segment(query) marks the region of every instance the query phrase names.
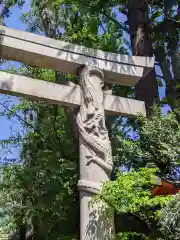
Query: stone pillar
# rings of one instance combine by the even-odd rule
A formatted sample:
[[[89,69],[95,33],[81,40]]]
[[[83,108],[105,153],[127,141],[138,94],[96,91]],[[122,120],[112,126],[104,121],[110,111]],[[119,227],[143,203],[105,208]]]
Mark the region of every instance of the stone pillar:
[[[100,210],[101,203],[91,206],[89,205],[90,201],[94,195],[99,192],[102,182],[108,181],[112,168],[112,156],[110,143],[107,129],[105,125],[105,117],[103,103],[103,93],[102,89],[104,77],[103,73],[100,69],[92,67],[84,67],[80,74],[80,84],[82,91],[82,103],[77,119],[80,136],[80,179],[78,183],[78,188],[80,192],[80,240],[106,240],[113,239],[114,227],[113,229],[114,221],[113,214],[107,218]]]

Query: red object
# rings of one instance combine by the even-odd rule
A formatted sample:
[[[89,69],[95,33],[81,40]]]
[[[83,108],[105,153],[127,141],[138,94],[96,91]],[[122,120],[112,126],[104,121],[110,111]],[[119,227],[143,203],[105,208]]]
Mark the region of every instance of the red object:
[[[161,180],[161,184],[157,186],[154,187],[152,191],[152,196],[158,196],[162,195],[163,196],[170,195],[174,195],[178,193],[179,191],[180,193],[180,187],[177,187],[167,181],[163,180]]]

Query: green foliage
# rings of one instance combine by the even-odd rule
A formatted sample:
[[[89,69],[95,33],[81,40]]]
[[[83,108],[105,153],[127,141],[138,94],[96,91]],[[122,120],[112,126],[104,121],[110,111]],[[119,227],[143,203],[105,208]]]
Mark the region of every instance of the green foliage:
[[[1,22],[3,22],[4,18],[10,17],[11,13],[11,12],[10,8],[15,5],[18,5],[19,7],[23,6],[23,5],[25,1],[26,0],[7,0],[3,1],[0,1],[0,2],[2,5],[1,13],[0,18]]]
[[[152,198],[151,191],[154,185],[153,180],[154,176],[158,170],[154,168],[143,168],[138,171],[133,170],[129,172],[119,172],[115,181],[108,182],[103,184],[101,192],[95,199],[97,202],[100,199],[104,201],[119,214],[130,214],[137,217],[148,226],[151,230],[148,237],[144,232],[136,232],[131,231],[127,232],[122,232],[117,234],[117,239],[121,240],[131,239],[131,237],[135,237],[135,239],[157,239],[161,234],[158,230],[158,228],[154,227],[154,223],[159,219],[160,209],[164,207],[172,198],[172,196],[166,196],[164,197],[160,196]]]
[[[135,237],[135,240],[137,236],[138,240],[140,238],[142,240],[149,240],[149,237],[147,237],[144,235],[139,233],[131,232],[125,232],[117,234],[116,239],[117,240],[125,240],[134,239]]]
[[[179,193],[174,197],[173,197],[171,201],[164,207],[160,213],[160,218],[159,223],[161,231],[163,232],[166,237],[167,234],[169,240],[170,239],[175,239],[179,240],[180,238],[180,195]]]
[[[124,213],[137,213],[143,216],[143,212],[142,209],[150,209],[155,207],[158,205],[162,206],[168,201],[169,197],[158,197],[152,198],[150,189],[153,185],[153,179],[152,181],[154,175],[157,171],[157,169],[143,168],[138,171],[133,170],[129,172],[119,172],[115,181],[108,182],[103,186],[100,197],[111,206],[119,212]],[[148,215],[152,218],[153,216]]]
[[[117,166],[125,168],[126,172],[118,172],[116,181],[107,182],[103,185],[101,193],[98,197],[104,200],[109,206],[113,207],[118,214],[131,214],[139,217],[151,228],[149,237],[142,233],[129,231],[118,234],[118,239],[131,239],[132,236],[138,239],[179,239],[179,227],[178,223],[179,219],[179,193],[175,198],[171,196],[163,197],[156,197],[152,198],[150,189],[152,189],[154,176],[156,174],[174,180],[179,180],[180,151],[180,126],[178,120],[179,112],[176,108],[176,113],[170,112],[166,115],[162,116],[159,108],[155,106],[153,115],[148,119],[142,116],[138,117],[136,128],[128,134],[119,137],[118,154],[115,159]]]
[[[77,201],[78,197],[76,188],[78,176],[77,164],[78,160],[78,154],[75,148],[68,123],[63,109],[57,106],[46,104],[42,101],[34,102],[22,100],[19,105],[10,105],[6,104],[8,117],[17,119],[26,130],[25,135],[20,139],[15,139],[17,144],[21,144],[21,165],[8,166],[3,169],[3,179],[0,192],[2,212],[5,216],[4,220],[0,223],[2,231],[8,233],[19,231],[22,224],[32,229],[38,225],[37,235],[39,239],[67,239],[66,236],[72,235],[71,240],[77,232],[78,205]],[[34,68],[29,66],[21,70],[24,74],[36,78],[51,81],[55,81],[55,71]],[[13,144],[10,140],[4,144]]]
[[[119,146],[117,159],[120,165],[125,165],[128,169],[133,168],[137,169],[140,167],[158,167],[162,175],[172,178],[178,179],[178,175],[177,173],[180,162],[180,144],[180,128],[179,123],[177,119],[177,115],[171,111],[166,115],[162,117],[161,114],[160,109],[156,108],[154,110],[154,115],[149,119],[145,118],[141,116],[137,121],[138,127],[134,133],[135,134],[127,135],[125,139],[119,138]]]

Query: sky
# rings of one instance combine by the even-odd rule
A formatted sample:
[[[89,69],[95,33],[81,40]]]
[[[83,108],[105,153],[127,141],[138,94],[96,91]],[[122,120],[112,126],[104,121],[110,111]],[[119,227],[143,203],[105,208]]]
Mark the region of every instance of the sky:
[[[11,28],[14,28],[20,30],[26,30],[26,25],[21,22],[20,17],[21,13],[28,12],[30,8],[29,3],[27,0],[22,9],[20,9],[17,7],[12,7],[11,10],[12,14],[11,15],[6,21],[6,25]],[[15,132],[22,131],[22,128],[20,124],[11,120],[7,119],[7,117],[4,117],[0,116],[0,123],[1,129],[0,140],[4,140],[9,138],[12,134],[12,132]],[[11,153],[6,153],[5,151],[1,151],[0,153],[0,157],[1,159],[5,157],[10,158],[18,158],[20,151],[20,149],[18,148],[12,148],[11,151]],[[0,100],[1,102],[8,99],[9,97],[10,96],[8,96],[1,94],[0,95]],[[163,87],[161,88],[159,88],[160,97],[162,98],[164,95],[165,88]],[[14,97],[10,97],[10,98],[11,99],[13,104],[17,104],[18,102],[18,98]],[[11,62],[11,65],[15,67],[19,66],[19,64],[14,62]],[[158,69],[155,70],[160,74],[160,70]],[[0,105],[0,110],[1,112],[2,108]]]
[[[0,135],[0,140],[5,140],[9,138],[12,134],[13,133],[20,131],[22,131],[22,127],[21,126],[17,121],[15,122],[14,120],[10,120],[6,117],[4,117],[0,116],[0,124],[1,128]],[[20,21],[20,17],[21,13],[29,10],[29,6],[27,3],[22,7],[24,8],[20,9],[17,7],[13,7],[11,8],[12,12],[12,15],[6,20],[6,24],[8,27],[17,29],[22,30],[26,30],[26,26]],[[13,158],[17,158],[19,157],[20,149],[18,148],[11,148],[11,152],[9,153],[8,154],[6,150],[0,152],[0,156],[1,160],[6,157],[6,158],[10,159]],[[5,99],[5,102],[9,97],[11,100],[13,105],[18,103],[18,98],[14,97],[10,97],[6,95],[0,94],[0,100],[2,103]],[[11,65],[15,67],[17,66],[18,68],[19,64],[18,63],[12,62],[11,61]],[[1,107],[0,105],[0,111],[4,110],[3,109],[2,105]]]

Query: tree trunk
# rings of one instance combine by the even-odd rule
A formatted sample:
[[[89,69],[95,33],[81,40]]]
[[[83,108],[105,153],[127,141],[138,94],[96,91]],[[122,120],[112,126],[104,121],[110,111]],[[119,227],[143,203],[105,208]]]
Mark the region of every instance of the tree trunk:
[[[35,215],[32,220],[33,230],[32,236],[32,240],[38,240],[39,238],[39,232],[38,219]]]
[[[24,210],[21,210],[21,215],[20,213],[19,220],[21,222],[17,222],[17,226],[19,231],[19,239],[22,240],[26,240],[27,224],[23,222],[23,221],[25,214]],[[26,193],[24,192],[22,196],[22,207],[26,206]]]
[[[153,51],[152,44],[151,40],[149,36],[149,23],[148,8],[148,4],[143,0],[129,0],[128,3],[128,18],[129,28],[131,39],[132,51],[133,55],[138,56],[147,56],[152,57],[153,55]],[[151,112],[153,104],[159,102],[158,85],[157,87],[156,74],[154,68],[152,71],[138,82],[135,87],[136,98],[139,100],[145,101],[148,116]]]
[[[19,225],[19,232],[20,240],[26,240],[26,228],[25,224],[21,224],[23,225]]]

